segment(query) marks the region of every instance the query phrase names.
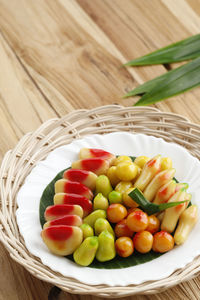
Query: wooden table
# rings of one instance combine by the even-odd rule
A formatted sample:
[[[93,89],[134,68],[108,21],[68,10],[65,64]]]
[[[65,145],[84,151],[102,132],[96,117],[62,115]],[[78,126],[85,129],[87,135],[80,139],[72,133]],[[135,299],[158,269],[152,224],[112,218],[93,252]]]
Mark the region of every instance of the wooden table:
[[[199,32],[200,24],[200,0],[70,0],[0,0],[0,64],[1,68],[0,77],[0,153],[1,159],[6,151],[14,146],[25,133],[35,130],[41,123],[50,118],[62,116],[75,109],[82,108],[91,108],[102,105],[116,103],[128,106],[133,104],[136,99],[121,100],[121,96],[134,87],[165,72],[166,69],[164,65],[124,69],[120,67],[122,63]],[[1,255],[0,276],[0,300],[27,300],[31,299],[42,300],[46,299],[52,286],[35,278],[12,260],[2,246],[0,246]],[[194,122],[200,123],[200,88],[157,104],[156,107],[163,111],[171,111],[184,115]],[[149,299],[199,299],[200,277],[182,284],[158,295],[150,296],[137,296],[131,297],[138,300]],[[96,297],[68,295],[61,292],[57,299],[97,299]]]

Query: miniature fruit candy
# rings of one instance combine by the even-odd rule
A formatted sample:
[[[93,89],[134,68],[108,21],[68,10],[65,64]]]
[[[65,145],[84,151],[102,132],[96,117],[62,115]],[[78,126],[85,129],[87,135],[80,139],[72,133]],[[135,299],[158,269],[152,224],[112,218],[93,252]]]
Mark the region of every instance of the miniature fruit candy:
[[[175,192],[176,192],[183,188],[186,190],[187,190],[189,186],[188,183],[177,183],[176,186]]]
[[[149,183],[153,178],[160,170],[161,166],[161,155],[158,155],[156,156],[147,162],[142,170],[142,172],[134,184],[134,187],[136,187],[142,191],[144,191],[144,190]]]
[[[107,172],[107,176],[109,179],[112,186],[113,187],[115,187],[120,181],[121,180],[117,177],[116,172],[116,166],[111,166],[108,170]]]
[[[170,251],[174,246],[174,239],[172,235],[165,231],[160,231],[155,234],[153,240],[153,245],[152,247],[153,251],[161,253],[164,253]]]
[[[83,196],[89,199],[89,200],[93,199],[93,194],[91,190],[87,187],[81,183],[77,182],[70,181],[65,179],[61,179],[57,181],[56,180],[55,187],[55,194],[58,193],[63,193],[78,194]]]
[[[82,243],[75,251],[73,255],[74,261],[78,264],[82,266],[87,266],[91,264],[95,257],[98,247],[99,244],[98,237],[94,236],[92,237],[87,237]]]
[[[109,167],[109,163],[108,161],[101,158],[87,158],[89,159],[84,159],[76,161],[72,163],[72,169],[81,169],[93,172],[94,173],[97,175],[106,174],[107,171]]]
[[[99,242],[99,246],[96,255],[96,259],[101,262],[108,261],[114,258],[116,254],[115,246],[114,242],[114,238],[112,234],[107,230],[103,230],[105,231],[101,232],[98,238]]]
[[[108,160],[111,166],[116,157],[115,155],[101,149],[86,148],[82,148],[80,151],[79,156],[80,159],[93,158],[100,158],[106,160]]]
[[[51,221],[46,222],[43,227],[43,229],[51,226],[60,225],[79,226],[77,227],[81,226],[82,222],[82,220],[79,216],[75,215],[66,215],[64,216],[59,218]]]
[[[79,205],[82,207],[83,211],[83,218],[92,212],[92,202],[85,197],[81,195],[75,194],[62,193],[58,193],[54,195],[54,204],[64,204],[75,205]]]
[[[96,191],[94,192],[98,193],[101,193],[107,198],[110,192],[113,190],[110,182],[108,177],[105,175],[102,175],[98,176],[98,177],[96,181]]]
[[[170,181],[173,177],[175,173],[175,169],[169,169],[158,173],[151,181],[147,186],[144,191],[144,196],[148,201],[152,201],[154,198],[159,188],[163,185]]]
[[[44,242],[52,253],[63,256],[68,255],[73,253],[81,243],[83,238],[83,234],[81,229],[78,227],[74,226],[60,225],[55,225],[57,226],[53,226],[43,229],[41,233],[42,238]]]
[[[189,234],[196,223],[198,218],[198,209],[196,205],[192,205],[186,209],[181,215],[179,219],[178,227],[177,228],[174,235],[174,239],[176,244],[179,245],[183,244],[186,240],[187,239]]]
[[[147,228],[148,224],[148,216],[145,212],[137,210],[134,211],[128,215],[127,220],[127,225],[131,231],[138,232],[145,230]]]
[[[125,219],[122,220],[116,224],[115,229],[114,229],[116,237],[119,237],[117,238],[125,236],[128,237],[132,237],[134,232],[128,228],[127,224],[127,220]]]
[[[116,191],[113,191],[109,193],[108,197],[110,204],[116,203],[120,203],[121,205],[122,201],[122,194],[120,192]]]
[[[133,242],[136,250],[141,253],[147,253],[152,249],[153,241],[153,236],[150,232],[146,231],[143,231],[136,233],[133,239]]]
[[[117,223],[123,219],[127,216],[127,210],[123,205],[116,203],[117,204],[112,204],[108,207],[107,212],[107,216],[108,220],[112,223]]]
[[[94,236],[94,232],[92,227],[90,225],[86,224],[83,224],[79,227],[82,229],[83,233],[83,239],[88,238],[86,237]]]
[[[79,182],[83,184],[89,188],[89,189],[94,190],[96,186],[96,183],[97,175],[92,172],[84,170],[74,169],[69,169],[65,171],[63,175],[63,178],[68,180],[70,181]]]
[[[172,167],[172,161],[170,157],[163,157],[161,161],[161,170],[165,170],[173,168]]]
[[[128,189],[132,187],[132,182],[128,181],[121,181],[116,185],[115,190],[121,193],[121,194],[125,193]]]
[[[155,198],[153,202],[155,204],[160,204],[168,201],[169,199],[175,192],[177,184],[176,183],[174,180],[171,180],[168,182],[159,189],[156,194]]]
[[[107,209],[109,205],[109,203],[106,197],[104,197],[102,193],[98,193],[95,197],[93,201],[93,209],[95,210],[100,209],[107,210]]]
[[[126,236],[122,237],[121,237],[116,240],[115,244],[116,250],[118,255],[122,257],[126,257],[130,256],[133,252],[134,251],[134,247],[132,239],[129,237],[124,237]]]
[[[146,156],[138,156],[134,161],[134,163],[140,167],[142,170],[144,166],[150,159],[150,158]]]
[[[148,231],[153,234],[158,231],[159,231],[160,225],[160,221],[155,215],[152,215],[148,216],[148,225],[146,229],[146,231]]]
[[[95,235],[97,235],[98,236],[102,231],[107,230],[114,236],[115,236],[114,232],[110,224],[106,219],[102,218],[98,218],[95,223],[94,226],[95,231]]]
[[[130,181],[134,179],[137,176],[138,172],[138,166],[132,162],[123,162],[119,164],[118,164],[116,168],[116,174],[119,179],[123,181]]]
[[[81,219],[83,216],[83,210],[81,206],[77,205],[67,205],[64,204],[60,205],[56,205],[48,206],[45,211],[44,216],[46,221],[50,221],[64,216],[67,215],[78,215]]]
[[[99,210],[101,209],[97,210],[94,211],[86,217],[85,217],[83,221],[85,221],[83,222],[89,225],[93,228],[95,223],[98,218],[106,218],[106,211],[104,210]]]
[[[172,233],[174,230],[178,221],[179,217],[181,214],[186,208],[188,204],[188,201],[177,206],[166,209],[164,215],[161,225],[161,230],[168,231],[166,232]],[[173,195],[168,202],[168,203],[173,202],[177,202],[187,200],[188,195],[185,190],[180,190]],[[191,199],[191,194],[190,197]]]
[[[123,204],[128,207],[132,207],[135,208],[139,206],[129,195],[129,193],[135,189],[136,188],[132,187],[130,188],[123,193]]]
[[[113,164],[115,165],[113,166],[116,166],[121,163],[128,162],[132,162],[132,160],[129,156],[121,155],[123,156],[119,156],[115,159]]]

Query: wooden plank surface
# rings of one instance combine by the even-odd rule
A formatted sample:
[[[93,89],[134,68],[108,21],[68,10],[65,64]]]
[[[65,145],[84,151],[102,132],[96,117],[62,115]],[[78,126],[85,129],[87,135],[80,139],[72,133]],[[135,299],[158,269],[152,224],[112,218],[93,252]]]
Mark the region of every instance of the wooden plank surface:
[[[121,64],[133,58],[147,53],[161,47],[199,32],[200,24],[200,0],[96,0],[6,0],[0,0],[0,64],[1,68],[0,77],[0,156],[1,160],[7,150],[13,147],[24,134],[37,128],[41,123],[50,118],[64,115],[74,109],[83,108],[91,108],[105,104],[118,103],[126,106],[131,105],[135,102],[136,98],[125,100],[120,99],[123,94],[139,84],[166,72],[166,68],[162,66],[131,68],[127,69],[121,68]],[[12,260],[2,246],[0,246],[1,261],[0,286],[0,300],[6,299],[11,300],[47,299],[50,285],[35,278]],[[155,106],[163,111],[169,111],[181,114],[189,118],[193,122],[200,123],[200,88],[182,95],[159,103]],[[157,299],[199,299],[200,277],[185,283],[157,295],[131,297],[136,300]],[[56,299],[98,299],[97,297],[65,294],[61,293]]]

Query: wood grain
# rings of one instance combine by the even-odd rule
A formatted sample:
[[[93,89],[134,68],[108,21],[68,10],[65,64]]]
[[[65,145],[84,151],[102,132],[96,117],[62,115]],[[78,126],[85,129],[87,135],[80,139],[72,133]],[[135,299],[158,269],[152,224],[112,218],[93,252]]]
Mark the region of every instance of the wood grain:
[[[124,68],[120,67],[124,62],[199,32],[200,20],[200,0],[114,0],[23,0],[0,0],[0,64],[1,68],[0,77],[0,156],[1,160],[7,150],[13,147],[24,134],[37,128],[41,123],[50,118],[61,116],[75,109],[82,108],[91,108],[105,104],[118,103],[127,106],[133,104],[138,98],[122,100],[121,96],[136,86],[167,71],[164,65],[156,66],[132,68]],[[0,262],[1,271],[0,280],[0,300],[6,299],[11,300],[47,299],[51,285],[36,279],[20,266],[11,260],[4,248],[0,246],[1,257]],[[163,111],[170,111],[184,115],[194,122],[200,123],[200,113],[199,102],[200,88],[162,102],[155,105]],[[136,300],[199,299],[200,277],[185,283],[157,295],[131,297]],[[69,299],[94,300],[99,298],[90,296],[72,295],[61,293],[56,299]]]

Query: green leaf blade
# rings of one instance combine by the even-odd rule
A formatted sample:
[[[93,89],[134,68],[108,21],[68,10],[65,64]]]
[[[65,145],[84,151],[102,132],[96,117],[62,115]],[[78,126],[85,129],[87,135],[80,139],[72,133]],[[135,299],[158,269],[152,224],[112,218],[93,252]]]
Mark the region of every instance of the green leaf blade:
[[[149,88],[148,92],[146,92],[134,106],[153,104],[157,102],[174,96],[179,94],[190,90],[196,87],[200,86],[200,57],[191,62],[184,65],[178,68],[168,72],[161,77],[159,83],[157,79],[155,82],[151,81],[151,89]]]
[[[188,202],[188,200],[176,202],[171,202],[159,204],[155,204],[149,201],[145,198],[143,194],[139,189],[135,188],[134,190],[129,193],[129,195],[144,211],[149,215],[160,212],[166,209],[179,205],[183,203]]]
[[[178,62],[187,60],[194,59],[200,56],[200,34],[198,34],[183,40],[172,44],[143,56],[130,61],[123,65],[126,66],[140,66],[158,64],[162,64]]]

